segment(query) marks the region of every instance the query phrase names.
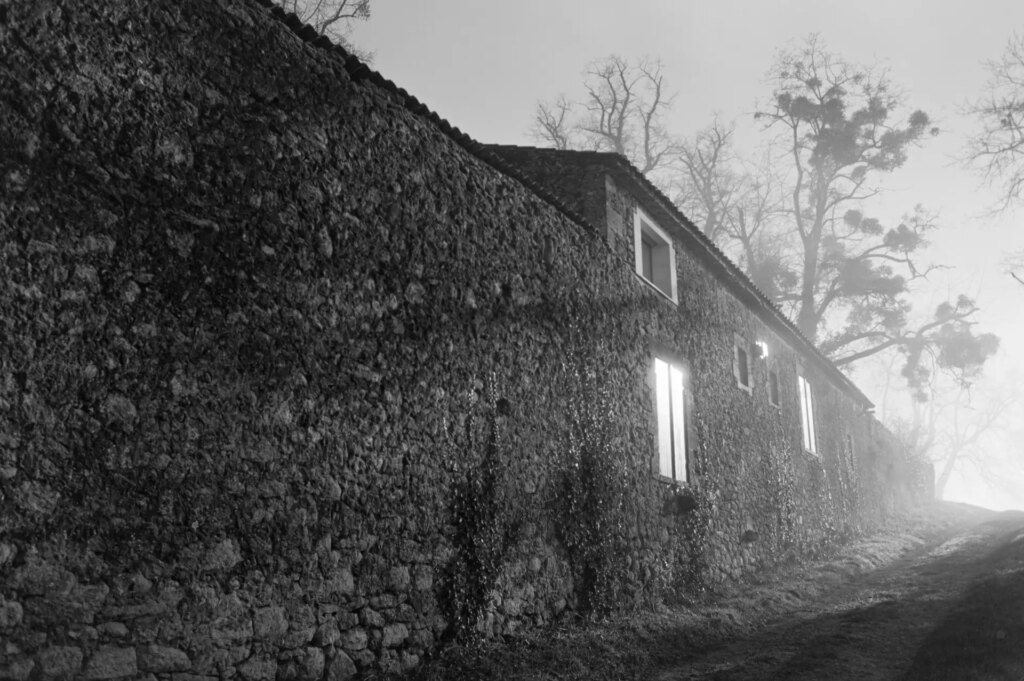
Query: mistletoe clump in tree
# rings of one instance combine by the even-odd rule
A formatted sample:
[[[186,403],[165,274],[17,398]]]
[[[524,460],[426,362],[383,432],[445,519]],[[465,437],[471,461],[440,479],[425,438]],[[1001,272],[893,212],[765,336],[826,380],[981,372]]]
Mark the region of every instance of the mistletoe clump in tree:
[[[908,357],[904,373],[914,386],[921,380],[920,352],[936,352],[950,371],[968,372],[980,366],[997,348],[997,339],[992,335],[975,336],[970,319],[979,308],[966,296],[939,306],[932,318],[911,325],[908,283],[929,273],[914,260],[935,225],[935,216],[918,206],[897,225],[887,226],[864,211],[880,190],[880,180],[903,165],[910,150],[924,138],[938,132],[924,111],[903,112],[903,98],[882,70],[853,65],[827,50],[814,35],[798,49],[780,52],[771,74],[775,84],[771,102],[759,108],[756,117],[765,123],[765,130],[776,132],[775,144],[786,151],[777,184],[785,189],[778,211],[787,245],[783,258],[774,257],[768,265],[755,263],[748,267],[778,270],[761,276],[779,284],[774,292],[777,301],[790,313],[800,330],[840,367],[894,347]]]

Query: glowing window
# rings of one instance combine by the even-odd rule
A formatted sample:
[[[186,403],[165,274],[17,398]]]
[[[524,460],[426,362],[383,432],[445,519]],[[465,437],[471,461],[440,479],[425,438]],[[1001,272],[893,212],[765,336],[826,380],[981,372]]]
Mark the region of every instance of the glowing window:
[[[683,371],[678,367],[656,357],[654,361],[655,379],[655,394],[657,421],[657,435],[659,459],[659,474],[683,483],[687,480],[685,383]]]
[[[806,451],[813,453],[817,453],[816,439],[812,391],[810,385],[803,376],[798,375],[798,388],[800,399],[802,427],[802,436],[803,446]]]

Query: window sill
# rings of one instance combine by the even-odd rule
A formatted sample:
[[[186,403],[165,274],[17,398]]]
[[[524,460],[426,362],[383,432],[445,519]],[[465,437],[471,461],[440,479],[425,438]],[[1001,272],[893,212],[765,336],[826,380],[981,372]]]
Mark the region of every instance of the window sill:
[[[651,476],[658,482],[666,485],[684,488],[689,488],[692,484],[686,480],[677,480],[659,473],[655,473]]]
[[[737,388],[751,396],[752,396],[752,386],[748,385],[745,385],[741,383],[737,382],[736,385]]]
[[[634,271],[634,277],[649,288],[657,292],[662,298],[676,306],[678,306],[678,301],[655,284],[640,274]]]

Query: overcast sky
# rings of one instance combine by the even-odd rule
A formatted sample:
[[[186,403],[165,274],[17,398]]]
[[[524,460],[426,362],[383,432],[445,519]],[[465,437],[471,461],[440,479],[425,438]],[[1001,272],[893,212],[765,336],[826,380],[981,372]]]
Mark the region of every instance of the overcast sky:
[[[982,0],[971,2],[888,0],[716,0],[705,2],[654,0],[525,0],[498,2],[487,0],[372,0],[372,19],[356,27],[351,38],[359,47],[375,52],[373,67],[456,126],[484,143],[536,144],[529,134],[537,102],[565,94],[572,98],[581,96],[581,73],[589,61],[615,53],[627,58],[660,57],[668,87],[676,96],[670,128],[686,138],[708,124],[715,113],[740,125],[739,144],[754,145],[758,139],[751,115],[756,102],[771,94],[766,72],[777,50],[817,32],[830,50],[860,64],[881,63],[889,69],[891,80],[905,91],[908,106],[925,110],[944,132],[911,153],[909,163],[887,183],[887,197],[874,213],[893,221],[919,203],[939,213],[942,231],[934,235],[928,257],[951,268],[931,276],[918,295],[922,310],[962,291],[974,296],[983,308],[978,329],[999,334],[1004,347],[992,371],[1024,370],[1024,289],[998,267],[1003,254],[1024,248],[1024,209],[995,218],[981,218],[995,196],[955,162],[971,122],[958,113],[965,102],[982,94],[987,75],[983,62],[998,58],[1013,30],[1024,31],[1024,0]]]

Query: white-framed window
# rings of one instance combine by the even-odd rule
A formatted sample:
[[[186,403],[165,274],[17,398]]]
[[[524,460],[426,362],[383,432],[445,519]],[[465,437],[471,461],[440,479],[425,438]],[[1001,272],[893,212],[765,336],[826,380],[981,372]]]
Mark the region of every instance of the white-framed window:
[[[812,392],[810,384],[803,376],[798,374],[798,389],[800,400],[802,428],[802,442],[805,450],[812,453],[817,453],[816,436],[814,417],[813,398]]]
[[[635,212],[634,233],[635,271],[639,276],[674,302],[677,302],[677,289],[674,247],[671,238],[662,230],[638,207]]]
[[[750,354],[749,347],[745,339],[736,333],[734,341],[733,371],[737,386],[749,393],[752,393],[750,374]]]
[[[684,482],[688,481],[687,442],[687,410],[686,377],[684,368],[665,359],[655,357],[654,362],[655,409],[657,425],[658,464],[658,474],[675,481]]]

